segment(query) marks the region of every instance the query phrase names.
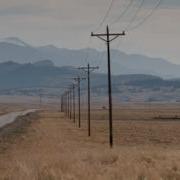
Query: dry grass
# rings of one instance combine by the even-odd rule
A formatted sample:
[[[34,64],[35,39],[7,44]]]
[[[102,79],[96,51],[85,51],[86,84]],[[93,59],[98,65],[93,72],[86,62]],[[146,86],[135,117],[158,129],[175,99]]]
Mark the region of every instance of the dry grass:
[[[93,129],[92,133],[92,137],[88,138],[87,133],[86,121],[83,121],[81,130],[69,120],[64,118],[63,114],[55,111],[43,111],[39,113],[39,118],[34,120],[26,133],[19,138],[15,139],[6,152],[0,155],[0,179],[7,180],[122,180],[180,180],[180,135],[180,122],[131,121],[127,116],[131,117],[127,108],[127,113],[124,109],[123,114],[128,119],[115,122],[115,147],[112,149],[109,148],[107,139],[108,135],[107,130],[106,121],[102,121],[96,114],[97,119],[92,122]],[[147,117],[147,110],[138,112],[136,108],[135,114],[144,117],[143,114]],[[101,112],[97,112],[101,118]],[[120,113],[118,118],[122,119]],[[172,138],[176,139],[173,142]],[[154,138],[157,140],[150,140]]]
[[[3,103],[5,104],[0,104],[0,115],[2,115],[6,114],[10,112],[22,111],[28,108],[26,107],[28,106],[13,104],[9,104]]]

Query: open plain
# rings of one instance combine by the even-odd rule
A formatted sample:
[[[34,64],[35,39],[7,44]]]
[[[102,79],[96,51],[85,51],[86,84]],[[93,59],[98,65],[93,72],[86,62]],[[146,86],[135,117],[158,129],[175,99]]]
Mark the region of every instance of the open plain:
[[[6,131],[8,137],[1,139],[0,146],[1,150],[0,157],[0,179],[5,180],[84,180],[180,180],[180,113],[178,104],[128,104],[120,106],[116,106],[114,110],[114,146],[111,150],[108,143],[108,118],[107,110],[97,108],[92,110],[92,133],[91,137],[87,137],[87,126],[86,113],[82,113],[82,126],[79,130],[77,119],[75,123],[57,109],[50,107],[24,117],[20,117],[20,120],[27,122],[20,125],[16,131]],[[12,129],[17,127],[12,124],[4,128]]]

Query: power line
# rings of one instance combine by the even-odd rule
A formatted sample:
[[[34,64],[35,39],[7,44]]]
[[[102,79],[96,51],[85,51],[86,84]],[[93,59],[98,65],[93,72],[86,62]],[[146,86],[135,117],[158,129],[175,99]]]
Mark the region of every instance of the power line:
[[[142,6],[143,7],[145,0],[142,0],[139,5],[133,17],[125,28],[124,28],[126,32],[127,32],[132,23],[136,20],[138,14],[141,10]],[[118,49],[122,41],[120,40],[116,47],[116,49]]]
[[[129,29],[130,30],[135,30],[136,29],[145,23],[153,14],[158,8],[161,4],[162,0],[159,0],[155,6],[146,17],[145,17],[137,24]]]
[[[130,0],[127,6],[124,10],[125,11],[121,11],[123,12],[117,17],[119,18],[115,19],[112,23],[109,24],[112,25],[113,25],[119,22],[123,17],[129,9],[135,0]]]
[[[87,64],[88,63],[89,53],[91,41],[91,37],[90,35],[88,39],[87,46],[85,56],[84,62]]]
[[[110,13],[112,8],[115,1],[116,0],[111,0],[110,4],[102,20],[94,31],[95,31],[99,30],[106,20]]]
[[[94,31],[95,31],[99,30],[106,20],[110,13],[112,8],[115,1],[116,0],[111,0],[110,5],[109,5],[107,10],[101,21],[97,27]],[[88,51],[87,49],[86,55],[84,60],[86,64],[88,63],[89,53],[91,40],[91,36],[90,36],[87,45],[88,43],[87,47]]]
[[[139,23],[132,27],[126,30],[126,31],[130,31],[134,30],[138,28],[146,22],[153,14],[158,8],[161,4],[162,2],[162,0],[158,0],[157,4],[155,5],[153,9],[151,9],[150,13],[142,19]],[[120,40],[116,47],[116,49],[118,49],[122,41],[123,40]],[[143,3],[141,6],[142,8]]]
[[[136,11],[136,12],[133,17],[125,28],[126,31],[128,31],[128,29],[131,25],[136,19],[138,14],[141,10],[144,4],[145,0],[142,0],[140,4],[139,5],[139,6]]]

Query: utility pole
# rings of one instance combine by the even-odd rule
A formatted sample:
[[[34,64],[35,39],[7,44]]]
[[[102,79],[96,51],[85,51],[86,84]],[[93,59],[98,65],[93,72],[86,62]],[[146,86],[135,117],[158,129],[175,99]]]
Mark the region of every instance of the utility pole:
[[[68,116],[70,119],[71,112],[71,108],[70,95],[70,90],[68,90],[68,99],[69,103],[68,101],[69,105],[69,109],[68,107],[69,111],[69,116]]]
[[[59,112],[63,112],[63,96],[61,96],[59,97],[60,103],[60,107]]]
[[[75,84],[72,85],[72,89],[73,103],[73,120],[75,124],[76,116],[76,112],[74,111],[76,111],[75,107],[76,109],[75,105],[76,107],[75,100]]]
[[[39,95],[39,99],[40,109],[42,105],[42,94]]]
[[[42,89],[39,89],[39,108],[41,108],[42,104]]]
[[[66,116],[68,116],[68,92],[66,90],[65,94],[65,98],[66,110]]]
[[[70,103],[70,120],[72,117],[72,89],[70,88],[69,92],[69,96],[70,100],[69,99]]]
[[[67,115],[69,119],[69,91],[67,91]]]
[[[61,103],[60,108],[60,112],[63,112],[63,95],[61,95],[60,100],[60,105]]]
[[[64,110],[65,106],[65,102],[64,97],[65,96],[64,93],[61,97],[61,112],[64,112],[65,108]]]
[[[81,80],[84,80],[86,78],[81,78],[79,75],[78,77],[73,79],[76,81],[77,81],[78,89],[78,112],[79,116],[78,120],[79,118],[78,125],[80,129],[81,126],[81,85],[80,87],[81,83],[80,85]]]
[[[68,118],[70,118],[70,91],[68,89]]]
[[[67,114],[68,116],[68,91],[64,91],[64,92],[61,96],[60,101],[61,99],[61,112],[64,112],[66,116]],[[67,87],[63,87],[63,89],[65,88]]]
[[[90,97],[91,99],[90,89],[91,85],[90,87],[90,81],[91,83],[90,78],[90,73],[97,69],[99,69],[99,67],[91,67],[89,63],[88,63],[87,67],[81,67],[78,69],[83,70],[87,73],[88,81],[88,136],[91,136],[91,102]]]
[[[73,119],[74,124],[75,122],[76,115],[76,111],[75,107],[76,109],[75,105],[76,107],[75,98],[75,84],[72,84],[72,87],[71,85],[69,90],[70,96],[70,101],[69,99],[70,103],[70,119],[74,118]],[[73,79],[75,79],[74,77]]]
[[[94,36],[106,42],[107,46],[107,52],[108,68],[108,86],[109,102],[109,139],[110,147],[113,147],[113,128],[112,111],[112,92],[111,75],[111,64],[110,57],[111,59],[110,50],[110,43],[114,40],[120,36],[125,36],[125,31],[124,31],[121,33],[111,33],[110,34],[109,29],[108,24],[106,28],[106,33],[98,34],[94,34],[92,31],[91,36]]]

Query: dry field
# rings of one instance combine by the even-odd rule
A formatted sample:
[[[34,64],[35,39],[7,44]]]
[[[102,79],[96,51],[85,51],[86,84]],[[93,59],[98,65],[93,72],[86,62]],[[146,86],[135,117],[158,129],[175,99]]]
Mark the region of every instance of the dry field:
[[[18,134],[14,133],[6,150],[1,152],[0,157],[0,179],[7,180],[180,180],[180,120],[174,120],[169,117],[173,116],[180,116],[179,106],[175,105],[136,105],[134,106],[126,105],[114,110],[114,136],[115,144],[113,149],[110,149],[108,143],[108,131],[107,110],[92,110],[92,136],[87,138],[87,121],[83,113],[82,126],[81,130],[77,126],[77,121],[75,124],[70,120],[65,118],[63,114],[55,110],[43,110],[33,117],[32,122],[25,129],[22,134]],[[168,117],[166,120],[153,118],[158,116]]]
[[[0,107],[0,115],[2,115],[12,112],[22,111],[28,109],[29,107],[29,105],[21,104],[12,104],[6,103],[2,104],[1,102]]]

